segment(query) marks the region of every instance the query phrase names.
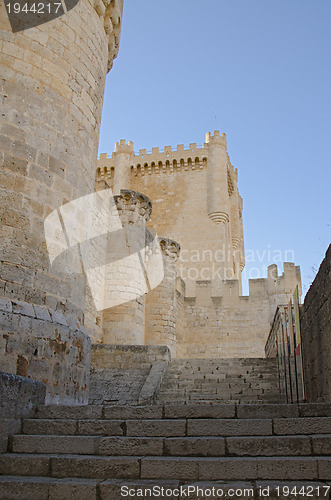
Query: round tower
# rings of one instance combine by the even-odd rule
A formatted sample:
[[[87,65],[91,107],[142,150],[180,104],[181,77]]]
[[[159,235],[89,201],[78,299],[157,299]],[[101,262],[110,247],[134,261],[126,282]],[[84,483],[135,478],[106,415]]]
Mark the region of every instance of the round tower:
[[[0,294],[11,300],[16,320],[1,326],[4,331],[9,329],[15,341],[10,351],[4,349],[0,354],[2,369],[18,374],[18,366],[25,366],[24,375],[46,381],[48,392],[48,402],[86,402],[89,365],[86,334],[83,330],[86,281],[83,275],[52,267],[49,260],[44,232],[44,221],[50,213],[67,203],[94,191],[95,171],[103,97],[106,74],[118,52],[123,0],[112,0],[107,6],[100,0],[80,0],[77,5],[61,17],[29,29],[12,33],[4,3],[0,4],[0,36],[2,40],[1,75],[2,80],[1,95],[2,102],[0,204],[1,256]],[[26,320],[26,313],[34,322],[33,328]],[[18,362],[22,357],[26,360],[23,364]]]
[[[125,140],[120,140],[120,143],[116,142],[115,146],[114,157],[114,186],[113,191],[115,195],[119,195],[122,188],[123,189],[130,189],[130,177],[131,173],[130,168],[133,161],[134,154],[132,141],[128,141],[128,144],[126,144]]]
[[[207,187],[207,207],[209,216],[215,223],[224,223],[229,222],[230,207],[229,200],[227,176],[227,167],[228,161],[226,135],[223,133],[221,137],[219,131],[214,131],[214,137],[209,133],[206,134],[206,142],[208,146]]]
[[[118,212],[123,228],[114,238],[109,240],[107,260],[110,264],[106,278],[105,303],[109,307],[103,311],[103,343],[111,344],[144,345],[145,318],[145,295],[148,290],[149,278],[146,267],[145,253],[149,234],[146,230],[146,223],[149,219],[152,211],[151,201],[143,194],[128,190],[121,190],[121,194],[114,197]]]
[[[220,131],[215,131],[213,136],[209,133],[206,134],[206,142],[208,146],[208,157],[206,177],[207,191],[207,207],[208,215],[213,222],[219,224],[220,248],[223,252],[224,257],[220,265],[222,268],[222,278],[215,279],[215,284],[216,288],[222,287],[220,281],[228,279],[234,279],[233,266],[233,256],[231,236],[230,215],[230,206],[228,176],[228,170],[229,158],[227,152],[227,143],[225,134],[220,135]]]
[[[176,332],[176,325],[178,313],[176,309],[176,279],[177,275],[176,270],[176,265],[180,252],[180,246],[176,241],[166,238],[159,238],[163,261],[164,269],[164,278],[158,287],[151,291],[146,297],[146,318],[145,341],[145,345],[165,345],[169,347],[172,357],[176,358],[176,347],[177,343]]]

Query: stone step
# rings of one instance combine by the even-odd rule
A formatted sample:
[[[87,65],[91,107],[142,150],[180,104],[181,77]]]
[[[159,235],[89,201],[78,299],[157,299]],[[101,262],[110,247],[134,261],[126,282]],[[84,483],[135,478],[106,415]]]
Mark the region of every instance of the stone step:
[[[276,413],[272,414],[271,404],[265,412],[261,411],[261,418],[250,418],[251,414],[249,407],[245,415],[245,408],[239,412],[242,418],[232,418],[234,408],[230,408],[229,414],[225,412],[226,418],[208,417],[199,418],[199,408],[191,410],[190,414],[196,416],[192,418],[186,418],[185,411],[177,412],[175,406],[172,418],[151,419],[101,420],[83,420],[79,421],[60,419],[47,420],[27,419],[23,421],[23,433],[28,434],[55,435],[75,435],[90,436],[107,435],[147,437],[158,436],[190,436],[255,435],[295,435],[304,434],[308,435],[319,434],[331,434],[331,417],[308,417],[278,418]],[[275,405],[275,412],[278,406],[279,415],[283,415],[281,406]],[[167,410],[167,415],[171,414],[171,406]],[[208,415],[203,408],[201,415]],[[218,413],[222,416],[222,408]],[[179,418],[180,414],[185,418]]]
[[[113,406],[109,405],[97,406],[41,406],[37,408],[34,420],[38,419],[73,420],[105,420],[109,419],[113,420],[138,419],[150,419],[175,418],[179,411],[183,419],[186,415],[191,419],[193,414],[200,419],[202,411],[207,417],[222,418],[231,414],[231,418],[238,416],[238,418],[251,418],[255,416],[259,418],[270,417],[323,417],[331,416],[331,404],[294,404],[290,405],[286,404],[267,404],[261,405],[257,404],[237,405],[232,402],[229,404],[188,404],[184,405],[176,403],[168,405],[136,406]]]
[[[78,455],[54,455],[22,454],[12,453],[0,455],[0,474],[6,476],[22,474],[28,476],[64,478],[73,477],[88,479],[177,479],[193,481],[202,480],[224,481],[233,480],[253,480],[257,478],[265,480],[275,479],[284,480],[330,480],[331,458],[322,456],[307,457],[288,456],[224,457],[182,457],[128,456],[124,457],[114,456]]]
[[[9,450],[15,453],[50,454],[101,455],[111,455],[115,456],[124,455],[190,456],[275,456],[279,455],[288,456],[331,455],[331,435],[324,435],[269,436],[213,437],[143,437],[118,436],[114,437],[95,436],[47,435],[16,435],[12,437]]]

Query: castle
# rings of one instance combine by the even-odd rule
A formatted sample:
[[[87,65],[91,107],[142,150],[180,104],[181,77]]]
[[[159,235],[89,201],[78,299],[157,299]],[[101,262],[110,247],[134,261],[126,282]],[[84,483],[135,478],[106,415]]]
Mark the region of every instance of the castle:
[[[284,273],[279,277],[276,264],[269,266],[267,278],[249,280],[249,296],[243,296],[241,274],[245,266],[243,224],[243,202],[238,190],[238,171],[232,166],[227,150],[226,136],[215,130],[214,135],[207,133],[205,142],[200,148],[193,142],[186,150],[182,144],[173,149],[167,145],[162,151],[154,147],[150,153],[143,149],[135,156],[132,142],[123,140],[116,144],[112,156],[101,154],[97,166],[97,189],[109,186],[117,196],[123,189],[141,192],[152,201],[152,210],[148,226],[156,231],[158,235],[171,239],[166,244],[164,259],[167,263],[167,277],[161,285],[147,294],[143,313],[142,333],[139,337],[133,338],[114,328],[112,318],[118,318],[116,311],[109,310],[104,313],[101,342],[116,344],[139,344],[168,345],[174,358],[264,357],[264,349],[277,305],[287,303],[297,285],[301,291],[300,268],[292,263],[284,263]],[[124,308],[129,309],[133,304],[127,304]]]
[[[331,397],[330,375],[331,246],[299,312],[297,299],[295,313],[287,302],[296,286],[300,289],[300,270],[293,263],[285,263],[283,276],[278,276],[276,265],[269,266],[267,278],[251,280],[249,297],[242,296],[241,273],[244,268],[243,205],[237,189],[238,174],[228,158],[225,134],[208,134],[203,146],[142,150],[135,156],[132,143],[118,142],[111,158],[102,154],[95,171],[105,76],[118,52],[123,0],[83,0],[58,18],[13,33],[2,1],[0,5],[2,122],[0,137],[0,498],[105,500],[123,496],[155,498],[164,490],[167,497],[210,498],[212,483],[221,498],[276,498],[304,493],[326,496],[330,486],[330,405]],[[301,404],[296,367],[301,366],[301,346],[303,353],[307,401],[315,404]],[[278,303],[277,311],[262,360],[271,323]]]
[[[208,133],[204,145],[190,144],[188,150],[184,147],[144,150],[135,155],[132,142],[119,141],[111,157],[102,154],[96,166],[98,142],[105,78],[118,52],[123,0],[101,1],[83,0],[64,16],[24,32],[12,33],[4,7],[0,10],[3,27],[2,74],[3,125],[1,131],[1,273],[0,277],[1,315],[0,359],[2,371],[46,382],[47,401],[53,403],[86,403],[88,399],[91,344],[143,345],[168,346],[173,358],[264,357],[264,348],[277,305],[286,302],[297,285],[301,289],[299,268],[291,263],[284,263],[284,274],[278,277],[276,265],[269,266],[267,278],[250,280],[248,296],[242,296],[241,274],[244,267],[243,204],[237,188],[238,172],[232,165],[227,150],[226,136],[217,132]],[[122,227],[143,228],[133,245],[143,248],[146,241],[152,241],[152,229],[158,233],[164,268],[164,280],[137,298],[97,311],[86,274],[51,266],[43,225],[51,213],[64,211],[75,200],[112,188]],[[132,283],[138,288],[141,271],[139,262],[132,270]],[[96,247],[95,255],[102,250]]]

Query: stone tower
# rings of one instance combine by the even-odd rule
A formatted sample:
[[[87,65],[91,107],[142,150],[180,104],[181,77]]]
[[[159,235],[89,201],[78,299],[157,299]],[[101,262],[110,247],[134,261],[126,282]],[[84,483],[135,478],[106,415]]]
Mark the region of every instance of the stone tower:
[[[48,401],[84,402],[87,396],[88,358],[90,340],[84,328],[84,319],[86,286],[83,275],[51,267],[47,253],[43,223],[48,214],[70,201],[93,192],[95,181],[95,169],[105,78],[117,54],[120,35],[123,0],[80,0],[77,6],[61,17],[39,26],[15,33],[11,31],[3,2],[0,8],[2,50],[1,57],[1,98],[2,102],[0,202],[1,262],[0,295],[6,298],[1,323],[0,360],[3,371],[32,377],[46,382],[48,389]],[[64,235],[68,237],[64,223]]]

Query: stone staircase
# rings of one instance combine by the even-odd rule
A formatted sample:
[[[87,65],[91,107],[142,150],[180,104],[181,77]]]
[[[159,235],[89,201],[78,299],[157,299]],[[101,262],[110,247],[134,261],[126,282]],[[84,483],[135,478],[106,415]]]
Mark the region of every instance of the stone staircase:
[[[243,358],[225,359],[175,359],[170,361],[159,391],[158,398],[158,403],[179,403],[216,402],[222,403],[226,402],[249,403],[279,403],[279,397],[277,363],[277,359]]]
[[[165,488],[163,498],[208,499],[212,487],[219,492],[214,498],[266,498],[272,499],[295,498],[330,498],[331,472],[331,405],[314,404],[290,405],[203,404],[194,405],[117,406],[95,405],[80,407],[48,406],[38,407],[34,418],[23,419],[21,433],[10,437],[8,452],[0,455],[0,500],[119,500],[126,497],[136,499],[162,498],[155,489],[153,494],[141,493],[142,489]],[[305,495],[287,495],[284,488],[304,488]]]

